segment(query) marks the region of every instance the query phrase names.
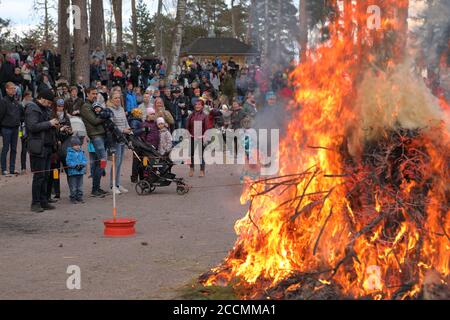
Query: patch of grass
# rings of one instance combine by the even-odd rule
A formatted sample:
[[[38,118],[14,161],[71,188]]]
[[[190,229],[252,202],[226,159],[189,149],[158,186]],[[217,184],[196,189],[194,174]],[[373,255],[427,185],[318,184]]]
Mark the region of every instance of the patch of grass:
[[[206,287],[198,283],[196,278],[192,283],[178,290],[180,295],[175,299],[184,300],[238,300],[236,293],[232,286],[228,286],[224,287],[216,286]]]

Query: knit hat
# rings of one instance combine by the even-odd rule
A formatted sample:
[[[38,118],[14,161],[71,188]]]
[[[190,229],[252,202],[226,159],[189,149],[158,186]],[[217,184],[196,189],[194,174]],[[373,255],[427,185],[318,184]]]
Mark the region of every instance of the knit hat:
[[[98,108],[102,108],[103,109],[102,105],[98,102],[97,101],[93,103],[92,106],[92,110],[94,110]]]
[[[56,102],[57,105],[60,106],[64,106],[64,100],[62,99],[58,99]]]
[[[147,114],[148,115],[153,113],[154,115],[156,113],[155,109],[150,107],[151,108],[147,108],[146,110]]]
[[[73,136],[71,139],[71,145],[72,147],[77,145],[81,145],[81,141],[80,140],[77,136]]]
[[[267,101],[268,100],[272,98],[276,97],[275,93],[271,91],[269,92],[267,92],[265,97]]]
[[[142,113],[141,109],[137,108],[136,108],[132,110],[131,113],[132,116],[137,118],[141,118],[142,117]]]
[[[49,101],[53,101],[54,99],[54,94],[52,90],[48,89],[43,89],[45,90],[40,91],[37,98],[38,100],[40,99],[44,99]]]
[[[158,125],[161,124],[165,124],[165,122],[164,118],[160,117],[156,119],[156,121]]]

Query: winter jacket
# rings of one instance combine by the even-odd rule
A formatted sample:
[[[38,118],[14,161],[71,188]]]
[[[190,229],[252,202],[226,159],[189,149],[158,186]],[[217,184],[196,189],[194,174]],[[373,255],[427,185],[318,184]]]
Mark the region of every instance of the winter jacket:
[[[234,130],[242,128],[242,121],[247,115],[243,109],[241,108],[242,109],[234,110],[233,111],[231,115],[231,129],[235,129]]]
[[[143,120],[140,118],[131,117],[129,120],[129,124],[135,136],[140,136],[143,132],[144,128],[143,127]]]
[[[84,103],[84,102],[81,98],[77,97],[74,100],[72,97],[66,100],[65,101],[65,109],[69,114],[73,114],[74,111],[80,111],[81,107]]]
[[[5,61],[4,63],[0,65],[0,85],[4,84],[13,80],[15,65],[14,65],[8,61]]]
[[[200,126],[201,124],[202,133],[201,131],[201,136],[203,136],[206,131],[210,128],[209,126],[208,115],[205,114],[202,109],[202,111],[196,112],[198,111],[194,111],[188,118],[187,123],[187,129],[191,135],[191,136],[196,138],[200,138],[200,137],[197,132],[194,132],[196,126],[195,123],[199,123]],[[198,135],[193,135],[196,134]]]
[[[73,135],[77,135],[79,137],[85,137],[87,134],[85,125],[81,117],[77,116],[72,116],[70,119]]]
[[[67,154],[66,161],[68,168],[68,176],[84,175],[86,172],[87,159],[84,153],[81,149],[78,151],[71,147],[70,146],[67,150]],[[74,167],[78,166],[79,165],[84,166],[79,170],[78,170]]]
[[[31,81],[32,79],[31,73],[31,69],[29,65],[28,64],[24,64],[21,69],[21,73],[23,77],[23,79],[27,81]]]
[[[208,116],[209,126],[209,128],[221,128],[224,124],[224,119],[221,111],[213,108],[210,112]]]
[[[101,73],[100,66],[99,66],[95,64],[91,64],[90,67],[90,80],[91,82],[100,80],[101,78]]]
[[[120,131],[123,132],[123,130],[130,128],[128,121],[126,117],[124,109],[120,106],[116,108],[113,106],[109,106],[111,107],[107,107],[112,111],[113,116],[112,119],[111,119]]]
[[[156,113],[158,117],[163,117],[166,123],[170,126],[174,125],[175,123],[174,119],[171,113],[164,108],[162,112],[162,115],[161,113],[157,111]]]
[[[81,117],[84,123],[86,128],[87,134],[91,139],[98,136],[105,136],[106,133],[103,124],[104,120],[97,117],[92,109],[92,105],[91,102],[87,101],[81,108]]]
[[[172,136],[168,129],[166,128],[164,128],[160,130],[160,140],[158,152],[162,155],[165,155],[171,151],[173,147]]]
[[[138,107],[136,96],[134,92],[129,92],[128,90],[125,94],[125,104],[126,106],[125,111],[129,113],[133,110],[133,109]]]
[[[172,98],[174,99],[170,102],[171,106],[172,113],[175,120],[175,121],[179,121],[184,118],[188,118],[188,105],[185,98],[181,96],[177,97],[179,98]]]
[[[0,100],[0,127],[9,128],[16,128],[20,126],[21,109],[18,103],[14,98],[15,97],[6,96]]]
[[[141,136],[144,141],[148,144],[152,145],[157,151],[159,148],[160,138],[160,134],[159,130],[155,121],[146,121],[142,124],[142,127],[140,127],[144,129],[144,131]]]
[[[146,104],[144,101],[142,104],[140,104],[138,108],[141,110],[143,116],[142,119],[145,120],[146,118],[147,112],[147,108],[153,108],[154,106],[154,98],[152,97],[150,97],[150,102]]]
[[[51,116],[51,110],[35,102],[29,102],[25,108],[25,121],[28,137],[28,149],[31,155],[38,157],[44,157],[44,148],[53,149],[56,143],[55,132],[50,122]]]
[[[256,107],[252,105],[248,102],[245,102],[243,108],[244,111],[249,117],[254,118],[256,115],[257,111]]]

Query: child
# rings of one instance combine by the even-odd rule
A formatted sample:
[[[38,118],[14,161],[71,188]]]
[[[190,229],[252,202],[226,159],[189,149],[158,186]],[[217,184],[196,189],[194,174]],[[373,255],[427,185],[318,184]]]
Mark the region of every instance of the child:
[[[147,108],[147,116],[145,121],[142,125],[141,127],[143,130],[141,136],[144,141],[148,144],[151,145],[157,150],[159,149],[160,135],[159,130],[156,123],[156,113],[155,109],[151,108]]]
[[[245,156],[245,163],[240,178],[240,183],[243,184],[246,179],[257,180],[259,175],[260,167],[258,161],[258,156],[257,143],[252,140],[250,133],[252,122],[249,117],[245,117],[241,122],[241,124],[244,130],[241,136],[241,142],[244,148]]]
[[[81,143],[78,137],[71,137],[71,147],[68,148],[67,152],[67,156],[66,160],[68,168],[68,177],[70,192],[70,199],[72,204],[84,203],[83,198],[83,176],[86,172],[86,167],[87,161],[86,157],[81,149]]]
[[[133,134],[137,137],[141,136],[144,130],[143,126],[142,128],[143,123],[142,119],[143,115],[142,111],[140,108],[132,109],[131,116],[129,119],[129,124],[132,130]],[[133,152],[132,172],[131,179],[132,184],[133,183],[137,183],[139,180],[139,166],[140,162],[139,160]]]
[[[227,128],[231,127],[231,116],[232,112],[226,104],[224,104],[223,106],[222,104],[221,112],[223,116],[224,128],[225,129],[229,129]]]
[[[158,150],[161,155],[167,155],[171,151],[173,147],[172,140],[172,136],[167,127],[167,125],[164,119],[165,118],[159,117],[157,120],[157,125],[159,129],[160,135],[160,139],[159,148]]]

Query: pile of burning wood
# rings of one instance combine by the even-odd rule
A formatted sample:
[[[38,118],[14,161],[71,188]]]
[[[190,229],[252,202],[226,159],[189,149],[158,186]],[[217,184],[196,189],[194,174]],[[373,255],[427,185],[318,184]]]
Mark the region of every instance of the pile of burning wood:
[[[280,175],[248,183],[240,201],[251,202],[245,217],[236,223],[237,242],[223,264],[200,277],[202,285],[232,285],[241,298],[302,299],[339,299],[343,298],[398,299],[450,299],[450,127],[449,114],[430,93],[419,77],[412,72],[409,63],[401,63],[397,56],[387,58],[380,54],[380,41],[370,41],[373,36],[349,22],[363,21],[356,8],[334,25],[329,42],[309,54],[308,60],[297,67],[290,78],[297,89],[294,97],[300,108],[295,111],[280,149]],[[391,31],[399,32],[388,18],[382,24]],[[385,62],[375,67],[373,51]],[[389,1],[391,6],[407,5],[408,1]]]

